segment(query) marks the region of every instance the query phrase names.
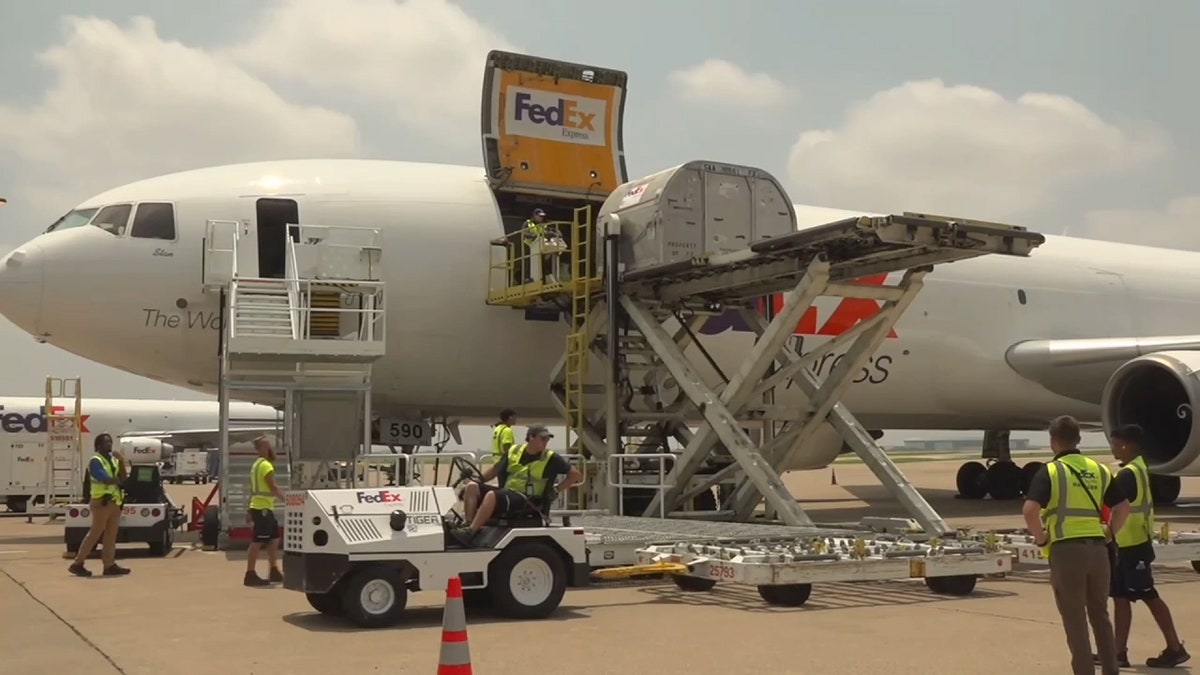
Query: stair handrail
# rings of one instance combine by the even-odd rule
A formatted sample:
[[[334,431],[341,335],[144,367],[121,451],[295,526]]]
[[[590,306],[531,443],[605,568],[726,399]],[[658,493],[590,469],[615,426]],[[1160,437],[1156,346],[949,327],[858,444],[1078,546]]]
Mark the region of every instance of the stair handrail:
[[[301,320],[300,314],[305,312],[306,307],[302,307],[296,245],[296,241],[299,237],[299,224],[288,223],[286,235],[286,256],[285,279],[289,308],[289,317],[293,340],[303,339],[307,336],[302,335],[302,327],[308,322]],[[293,228],[296,228],[297,236],[292,236]]]

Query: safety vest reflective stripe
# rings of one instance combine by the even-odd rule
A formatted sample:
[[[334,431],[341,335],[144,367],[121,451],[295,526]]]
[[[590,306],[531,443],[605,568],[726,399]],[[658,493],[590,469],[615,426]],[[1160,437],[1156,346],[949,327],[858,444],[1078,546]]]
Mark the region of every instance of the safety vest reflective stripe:
[[[1046,464],[1051,479],[1052,495],[1046,509],[1043,510],[1043,517],[1047,525],[1050,542],[1068,538],[1067,525],[1071,525],[1071,538],[1098,536],[1104,536],[1099,512],[1087,497],[1088,487],[1076,481],[1074,485],[1069,479],[1074,477],[1069,468],[1059,467],[1060,463],[1069,465],[1063,458]],[[1089,466],[1085,467],[1088,471],[1095,471],[1100,479],[1099,494],[1093,495],[1097,504],[1101,503],[1111,477],[1105,467],[1088,458],[1084,458]],[[1073,495],[1078,497],[1077,501],[1070,499]]]
[[[89,484],[89,491],[91,499],[101,499],[106,495],[110,495],[119,502],[121,498],[121,490],[119,486],[115,485],[108,485],[92,479]],[[118,475],[118,462],[115,458],[111,460],[107,459],[104,455],[97,453],[92,458],[99,460],[111,478],[115,479]]]
[[[1151,538],[1153,529],[1153,500],[1150,491],[1148,470],[1142,457],[1139,456],[1125,466],[1134,474],[1137,485],[1137,497],[1130,501],[1130,513],[1125,524],[1116,536],[1118,547],[1130,547],[1146,542]]]
[[[518,492],[522,492],[528,496],[539,496],[545,493],[545,471],[554,453],[550,450],[544,451],[541,457],[534,461],[524,465],[520,464],[520,460],[529,444],[514,445],[509,454],[507,470],[507,476],[504,488]]]
[[[265,460],[261,457],[256,459],[251,468],[251,492],[252,496],[259,496],[274,497],[274,493],[268,489],[266,485],[262,485],[260,490],[258,478],[258,467]]]

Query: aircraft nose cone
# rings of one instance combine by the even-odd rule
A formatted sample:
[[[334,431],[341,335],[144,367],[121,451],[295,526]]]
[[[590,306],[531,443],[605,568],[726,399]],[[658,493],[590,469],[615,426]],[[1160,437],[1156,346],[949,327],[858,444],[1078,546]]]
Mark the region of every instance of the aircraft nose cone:
[[[23,330],[36,335],[41,317],[44,263],[40,248],[37,244],[26,243],[0,259],[0,314]]]

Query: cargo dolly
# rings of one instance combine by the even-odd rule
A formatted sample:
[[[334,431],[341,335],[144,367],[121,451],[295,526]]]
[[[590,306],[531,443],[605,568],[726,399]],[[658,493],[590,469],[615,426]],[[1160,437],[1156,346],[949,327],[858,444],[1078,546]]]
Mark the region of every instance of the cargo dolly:
[[[1049,562],[1041,547],[1034,544],[1033,538],[1022,530],[999,530],[977,533],[964,532],[959,534],[958,540],[1007,551],[1013,559],[1014,569],[1043,568],[1048,567]],[[1200,572],[1200,531],[1172,532],[1168,523],[1163,523],[1152,538],[1155,554],[1155,564],[1189,562],[1195,571]]]

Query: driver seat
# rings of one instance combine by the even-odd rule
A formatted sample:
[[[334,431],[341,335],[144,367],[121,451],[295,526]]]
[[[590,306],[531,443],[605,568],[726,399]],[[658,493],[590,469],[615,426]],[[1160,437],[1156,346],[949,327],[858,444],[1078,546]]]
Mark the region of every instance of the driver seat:
[[[551,501],[545,499],[543,495],[538,501],[539,505],[535,505],[531,500],[521,500],[523,507],[519,507],[513,512],[499,518],[492,518],[484,523],[484,527],[513,528],[545,527],[549,522]]]

